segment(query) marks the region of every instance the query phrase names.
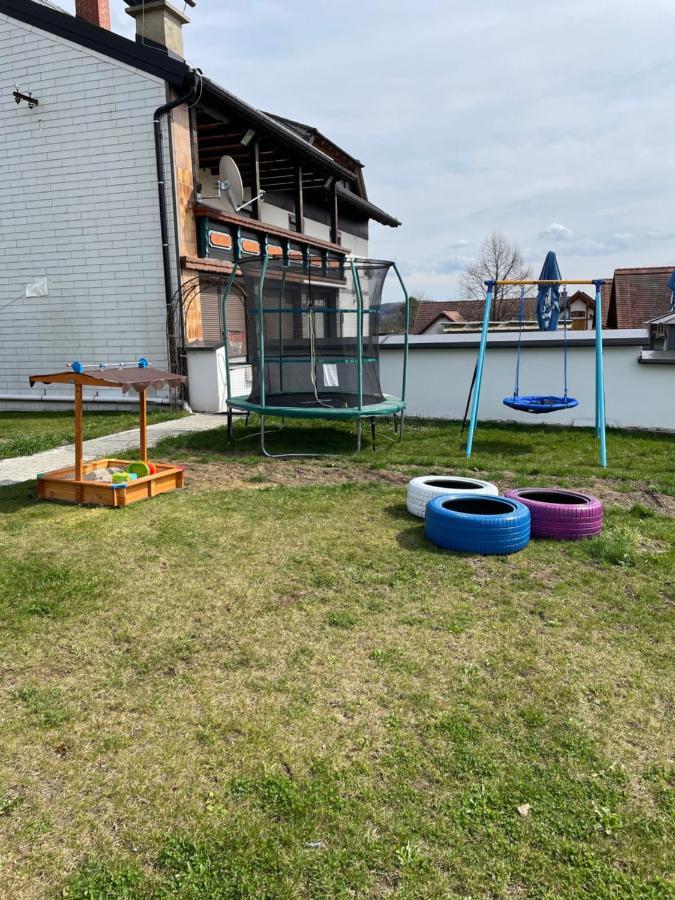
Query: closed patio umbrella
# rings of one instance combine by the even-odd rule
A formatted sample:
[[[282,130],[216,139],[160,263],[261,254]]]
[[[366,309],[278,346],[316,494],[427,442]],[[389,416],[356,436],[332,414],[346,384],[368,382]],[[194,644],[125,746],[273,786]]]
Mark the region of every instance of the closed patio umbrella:
[[[548,285],[544,284],[539,286],[536,308],[539,330],[544,331],[556,331],[560,312],[560,285]],[[540,281],[549,281],[560,280],[561,276],[554,250],[548,251],[547,255],[539,277]]]

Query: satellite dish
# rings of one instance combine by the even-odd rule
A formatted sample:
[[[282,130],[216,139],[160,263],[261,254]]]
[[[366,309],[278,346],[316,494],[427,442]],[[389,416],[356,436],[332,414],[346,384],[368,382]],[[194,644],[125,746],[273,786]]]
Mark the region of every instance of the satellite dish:
[[[219,168],[219,191],[223,192],[227,197],[234,212],[238,212],[242,208],[244,193],[242,178],[238,167],[234,159],[230,156],[224,156],[220,159]]]

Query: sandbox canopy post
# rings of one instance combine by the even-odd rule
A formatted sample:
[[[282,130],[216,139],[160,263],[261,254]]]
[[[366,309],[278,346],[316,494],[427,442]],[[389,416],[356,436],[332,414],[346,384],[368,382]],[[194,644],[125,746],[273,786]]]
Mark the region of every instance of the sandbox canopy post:
[[[83,385],[76,382],[74,396],[75,401],[74,412],[74,433],[75,455],[75,481],[82,481],[84,476],[83,469]]]
[[[139,436],[140,458],[143,462],[147,462],[148,453],[147,440],[147,413],[146,388],[138,390],[139,402]]]

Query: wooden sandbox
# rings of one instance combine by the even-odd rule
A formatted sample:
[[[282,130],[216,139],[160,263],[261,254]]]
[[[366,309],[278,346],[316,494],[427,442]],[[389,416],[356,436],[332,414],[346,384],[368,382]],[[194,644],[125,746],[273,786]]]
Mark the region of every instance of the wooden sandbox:
[[[29,383],[73,383],[75,390],[75,465],[39,475],[37,481],[38,498],[70,503],[96,505],[117,508],[183,487],[183,467],[165,463],[152,463],[155,472],[124,484],[115,484],[86,478],[92,473],[105,468],[126,468],[130,461],[107,458],[88,462],[83,461],[83,387],[119,387],[125,392],[132,388],[139,393],[140,460],[148,464],[147,441],[147,415],[146,392],[149,387],[175,386],[185,381],[185,377],[162,371],[148,365],[144,359],[138,365],[111,369],[99,368],[90,374],[76,362],[74,371],[32,376]]]
[[[113,484],[84,480],[89,473],[98,469],[114,466],[126,467],[130,460],[102,459],[83,464],[81,478],[76,477],[76,467],[68,467],[38,476],[37,485],[38,498],[81,504],[120,507],[183,487],[183,467],[160,463],[155,463],[156,473],[125,484]]]

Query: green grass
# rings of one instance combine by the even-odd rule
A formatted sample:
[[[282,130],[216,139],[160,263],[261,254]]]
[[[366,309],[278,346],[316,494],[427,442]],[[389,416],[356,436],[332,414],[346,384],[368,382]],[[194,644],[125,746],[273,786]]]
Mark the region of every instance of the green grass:
[[[613,469],[601,476],[590,461],[587,475],[575,472],[573,460],[593,448],[590,436],[553,430],[540,460],[529,444],[544,445],[541,433],[485,427],[476,472],[511,472],[505,483],[552,483],[556,458],[570,485],[604,487],[609,498],[605,534],[584,543],[534,542],[515,556],[486,558],[444,553],[424,541],[422,524],[405,513],[405,488],[390,479],[427,467],[469,472],[457,449],[455,428],[413,423],[406,444],[347,460],[261,462],[259,457],[231,454],[213,432],[173,443],[176,456],[210,462],[208,490],[195,487],[117,511],[36,503],[31,485],[0,489],[0,844],[0,893],[9,897],[128,898],[323,898],[327,897],[476,898],[672,898],[675,773],[673,766],[673,521],[662,510],[672,483],[672,438],[612,433]],[[324,439],[312,428],[289,436],[305,445]],[[345,483],[326,483],[342,472]]]
[[[0,413],[0,459],[28,455],[73,442],[73,411],[52,411],[38,412],[6,411]],[[84,439],[90,439],[99,437],[112,433],[138,427],[138,411],[121,412],[111,411],[86,411],[84,417]],[[148,413],[148,424],[170,420],[182,416],[183,412],[164,409],[155,410],[151,408]]]

